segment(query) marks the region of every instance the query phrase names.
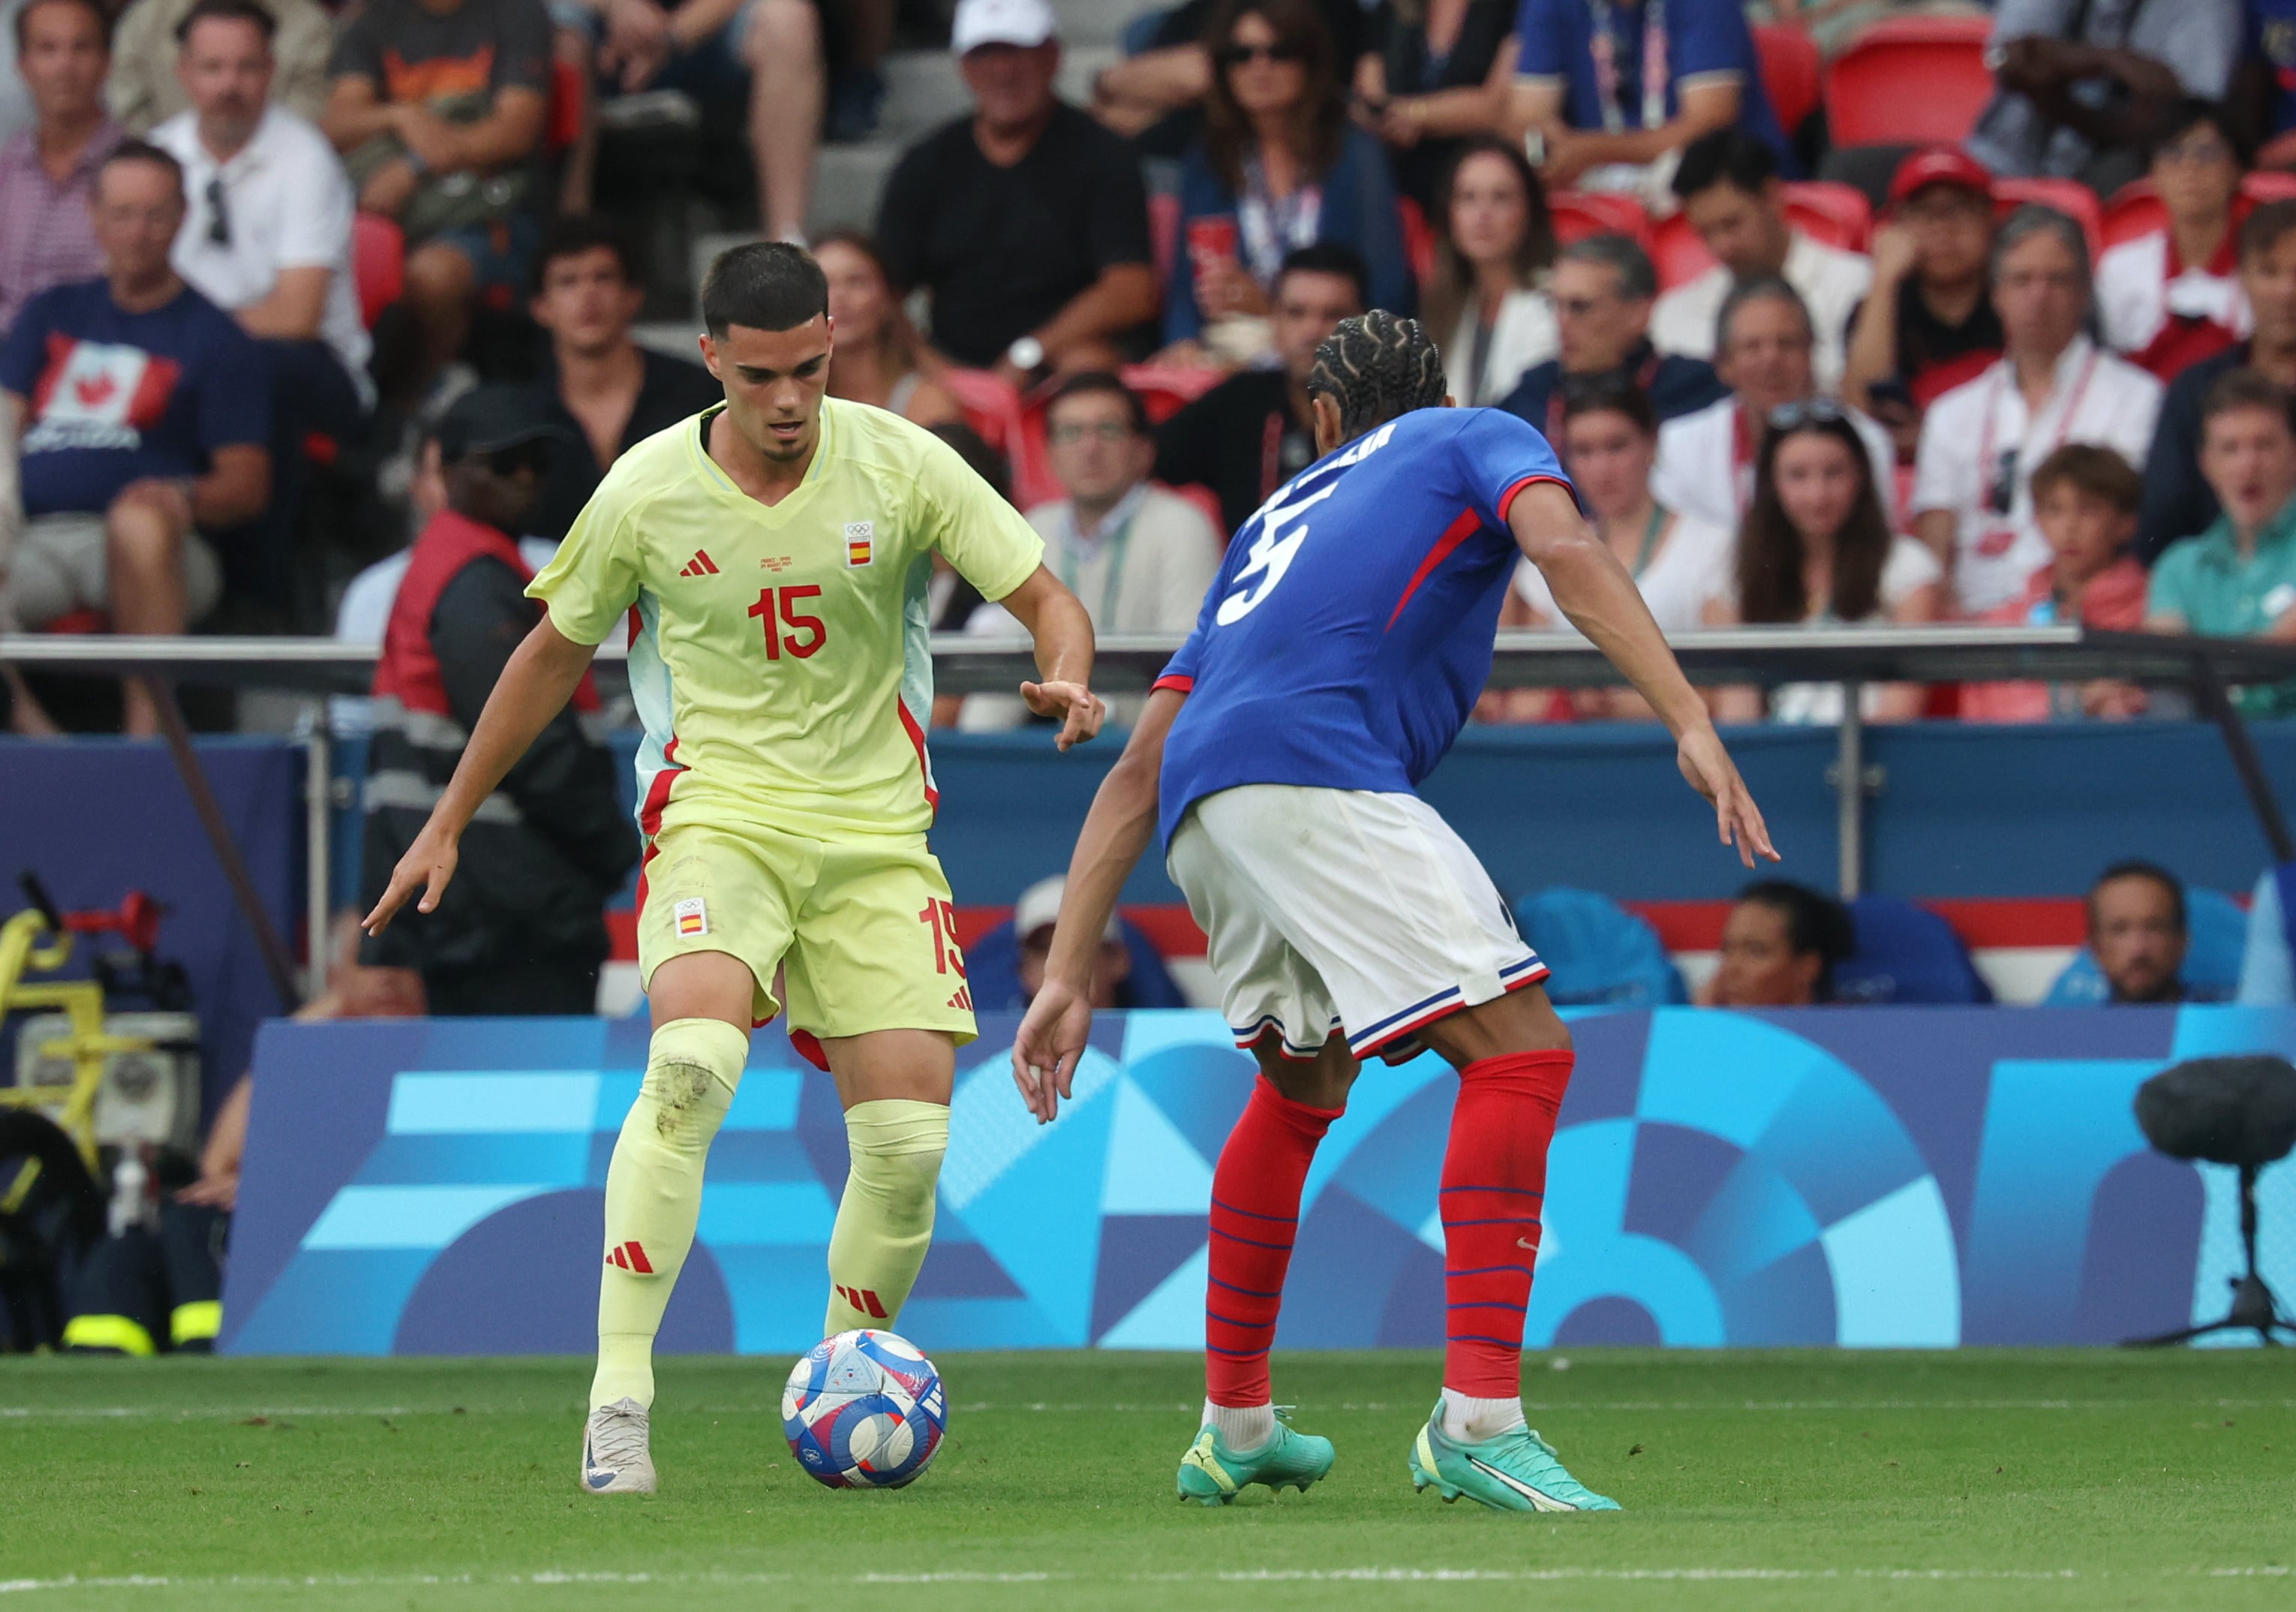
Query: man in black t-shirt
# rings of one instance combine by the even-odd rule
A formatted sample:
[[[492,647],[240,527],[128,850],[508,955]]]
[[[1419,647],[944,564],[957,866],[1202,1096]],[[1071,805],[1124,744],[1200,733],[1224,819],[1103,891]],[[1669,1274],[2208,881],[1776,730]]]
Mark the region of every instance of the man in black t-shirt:
[[[1218,498],[1225,530],[1232,535],[1277,488],[1316,460],[1313,428],[1305,388],[1317,347],[1342,320],[1365,312],[1367,271],[1359,255],[1345,245],[1324,243],[1295,250],[1284,259],[1275,284],[1271,316],[1274,343],[1281,368],[1240,372],[1173,415],[1158,431],[1153,479],[1169,485],[1202,484]]]
[[[1143,182],[1136,160],[1125,143],[1053,95],[1060,53],[1047,0],[960,0],[951,42],[976,106],[974,113],[931,135],[904,155],[885,189],[877,238],[887,269],[899,292],[923,287],[931,295],[931,334],[934,346],[961,366],[992,368],[1020,386],[1050,369],[1108,368],[1123,360],[1128,339],[1157,314],[1158,298]]]

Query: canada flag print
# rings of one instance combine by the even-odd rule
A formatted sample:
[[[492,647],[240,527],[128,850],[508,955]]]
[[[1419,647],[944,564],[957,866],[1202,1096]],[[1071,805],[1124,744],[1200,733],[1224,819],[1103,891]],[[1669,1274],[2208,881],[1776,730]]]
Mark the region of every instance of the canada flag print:
[[[48,361],[31,399],[35,423],[22,443],[25,454],[84,448],[133,450],[142,446],[143,433],[162,419],[183,373],[178,364],[131,345],[87,341],[53,333],[48,339]]]

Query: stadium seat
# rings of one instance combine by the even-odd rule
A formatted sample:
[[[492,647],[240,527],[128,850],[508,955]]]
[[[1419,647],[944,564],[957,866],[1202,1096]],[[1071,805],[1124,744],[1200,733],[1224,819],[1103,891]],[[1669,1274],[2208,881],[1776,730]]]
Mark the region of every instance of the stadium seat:
[[[1812,37],[1798,24],[1754,24],[1751,30],[1762,86],[1783,131],[1791,139],[1821,104],[1823,66],[1820,52]]]
[[[2185,892],[2190,945],[2181,975],[2191,1000],[2228,1001],[2235,995],[2245,952],[2248,916],[2230,897],[2210,890],[2188,887]],[[2095,1006],[2107,1001],[2109,990],[2092,953],[2085,945],[2056,979],[2040,1005],[2054,1007]]]
[[[1159,424],[1226,378],[1226,372],[1218,369],[1147,364],[1126,366],[1120,377],[1142,399],[1152,422]]]
[[[383,310],[398,300],[403,290],[406,252],[404,234],[395,220],[364,210],[355,213],[353,234],[354,273],[364,324],[371,329]]]
[[[1152,193],[1148,199],[1148,215],[1151,231],[1152,260],[1157,272],[1160,287],[1168,287],[1175,269],[1181,231],[1182,208],[1177,193]]]
[[[553,157],[570,148],[580,136],[589,88],[581,68],[571,62],[561,62],[554,63],[545,136],[545,150]]]
[[[1018,975],[1019,939],[1009,918],[965,946],[966,981],[979,1013],[1024,1012],[1028,1005]],[[1131,964],[1124,1006],[1128,1008],[1182,1008],[1189,1005],[1160,957],[1144,932],[1128,918],[1119,917]]]
[[[1685,215],[1677,212],[1656,222],[1650,251],[1662,292],[1695,279],[1715,265],[1715,260]]]
[[[1841,1002],[1862,1005],[1970,1005],[1993,1002],[1993,991],[1975,967],[1964,943],[1943,917],[1899,898],[1868,894],[1849,903],[1855,942],[1852,956],[1834,969],[1835,998]]]
[[[1432,284],[1437,265],[1438,242],[1434,228],[1415,200],[1404,196],[1397,203],[1406,261],[1417,284],[1423,286]]]
[[[1522,898],[1513,909],[1518,929],[1553,972],[1546,983],[1546,993],[1559,1005],[1646,1007],[1683,1004],[1690,1000],[1685,984],[1653,927],[1603,894],[1568,887],[1553,887]]]
[[[1919,144],[1961,140],[1995,93],[1992,78],[1983,63],[1983,51],[1991,25],[1989,18],[1906,17],[1877,21],[1835,58],[1827,71],[1824,95],[1831,141],[1838,147],[1882,144]]]
[[[1997,215],[2005,218],[2021,205],[2032,203],[2048,207],[2070,217],[2082,226],[2093,259],[2101,252],[2103,237],[2103,210],[2095,192],[2077,180],[2047,178],[2003,179],[1995,180],[1995,203]]]
[[[1568,245],[1597,234],[1621,234],[1632,239],[1646,251],[1651,250],[1652,235],[1651,220],[1638,202],[1628,196],[1612,193],[1558,190],[1546,196],[1552,226],[1558,245]]]
[[[2164,228],[2167,217],[2149,179],[2141,178],[2126,185],[2103,204],[2102,232],[2103,245],[2108,248]],[[2233,213],[2236,226],[2257,206],[2268,202],[2296,199],[2296,174],[2259,171],[2244,176]]]
[[[1869,249],[1872,227],[1872,204],[1863,192],[1849,185],[1828,181],[1790,182],[1783,186],[1786,213],[1792,225],[1820,243],[1850,251],[1864,252]]]

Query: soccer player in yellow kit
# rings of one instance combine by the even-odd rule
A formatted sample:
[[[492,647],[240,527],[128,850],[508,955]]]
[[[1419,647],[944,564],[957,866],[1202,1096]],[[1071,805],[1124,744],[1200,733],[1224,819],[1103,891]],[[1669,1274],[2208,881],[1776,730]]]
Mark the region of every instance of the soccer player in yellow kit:
[[[824,398],[832,341],[823,271],[800,247],[771,243],[729,251],[704,278],[702,352],[726,402],[635,446],[612,467],[530,592],[548,611],[511,659],[439,802],[365,923],[378,933],[411,894],[430,912],[455,872],[460,831],[577,687],[597,644],[628,621],[631,686],[642,720],[638,951],[654,1024],[647,1071],[608,1170],[598,1354],[579,1479],[588,1493],[652,1493],[656,1484],[648,1433],[653,1338],[696,1230],[705,1159],[746,1063],[750,1029],[779,1011],[771,986],[782,969],[793,1040],[834,1077],[846,1112],[851,1166],[828,1250],[832,1292],[824,1333],[895,1321],[928,1249],[958,1047],[976,1035],[947,884],[925,843],[937,799],[922,734],[932,704],[924,596],[934,551],[1030,631],[1042,681],[1021,686],[1032,710],[1061,720],[1061,749],[1096,735],[1104,710],[1088,688],[1094,639],[1086,610],[1041,563],[1042,543],[1027,523],[938,440],[890,412]]]

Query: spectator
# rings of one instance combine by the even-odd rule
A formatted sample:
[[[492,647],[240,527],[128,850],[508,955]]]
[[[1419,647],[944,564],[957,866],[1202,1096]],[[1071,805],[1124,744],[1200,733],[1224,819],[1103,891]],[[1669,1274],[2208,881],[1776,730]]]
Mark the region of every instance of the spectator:
[[[1833,1000],[1833,970],[1853,952],[1854,940],[1850,916],[1839,902],[1808,888],[1782,880],[1763,880],[1741,890],[1724,924],[1718,968],[1698,995],[1702,1006],[1726,1008],[1781,1008],[1818,1006]]]
[[[1516,4],[1514,0],[1382,0],[1369,13],[1365,53],[1355,62],[1354,112],[1358,121],[1386,142],[1399,190],[1432,218],[1441,216],[1440,181],[1470,137],[1488,135],[1514,79]],[[1521,141],[1509,140],[1505,148],[1520,155]]]
[[[1999,0],[1986,57],[1999,87],[1967,140],[1968,150],[1997,176],[2079,178],[2106,196],[2141,173],[2144,150],[2164,133],[2177,103],[2189,95],[2212,101],[2224,98],[2243,43],[2241,0],[2196,0],[2177,5],[2068,4],[2068,0]]]
[[[0,144],[4,144],[37,120],[29,92],[17,67],[16,19],[27,0],[0,0]]]
[[[262,345],[271,370],[273,485],[265,580],[276,589],[283,578],[305,480],[305,440],[315,431],[342,445],[357,440],[375,396],[366,366],[372,345],[360,315],[352,263],[353,195],[326,137],[298,112],[270,103],[272,15],[254,0],[199,0],[182,20],[179,74],[193,106],[152,130],[152,142],[182,163],[190,207],[171,253],[176,270],[193,289],[230,313]]]
[[[1933,146],[1907,156],[1895,172],[1889,191],[1890,210],[1874,240],[1874,284],[1851,323],[1842,390],[1844,397],[1891,431],[1901,463],[1913,461],[1923,414],[1939,396],[1976,375],[1999,357],[2004,342],[2000,322],[1987,293],[1986,268],[1995,226],[1990,175],[1955,146]]]
[[[126,135],[105,113],[101,92],[108,62],[106,15],[93,0],[27,0],[12,20],[19,70],[30,94],[37,121],[0,147],[0,335],[4,335],[32,297],[49,288],[102,273],[103,260],[90,218],[91,198],[96,172]]]
[[[1653,338],[1660,350],[1703,358],[1715,356],[1718,315],[1733,287],[1766,278],[1781,277],[1800,294],[1809,314],[1816,339],[1815,372],[1818,388],[1832,393],[1843,377],[1845,333],[1872,281],[1873,265],[1865,256],[1824,245],[1792,226],[1786,217],[1775,157],[1770,147],[1737,131],[1722,130],[1702,137],[1686,150],[1671,184],[1687,219],[1717,261],[1713,268],[1660,297],[1652,320]]]
[[[1411,292],[1399,218],[1384,155],[1375,138],[1349,124],[1327,33],[1309,0],[1222,0],[1207,28],[1218,67],[1206,101],[1204,135],[1184,160],[1180,187],[1183,241],[1166,299],[1165,337],[1171,344],[1203,341],[1223,361],[1249,363],[1267,351],[1268,297],[1287,252],[1320,243],[1349,245],[1364,257],[1372,306],[1407,311]]]
[[[350,169],[361,208],[398,219],[408,240],[404,298],[420,347],[407,403],[463,352],[479,296],[490,290],[513,294],[528,285],[537,231],[531,192],[553,75],[551,24],[540,0],[367,0],[337,40],[324,129]]]
[[[2235,371],[2215,382],[2202,408],[2201,465],[2224,512],[2204,534],[2172,547],[2152,568],[2145,622],[2152,630],[2227,637],[2296,638],[2296,437],[2287,391],[2255,372]],[[2296,710],[2296,686],[2282,685],[2235,689],[2235,703],[2251,715],[2282,715]]]
[[[1613,375],[1569,383],[1563,392],[1562,448],[1575,487],[1598,535],[1633,578],[1659,627],[1669,635],[1699,629],[1706,602],[1726,591],[1736,542],[1734,530],[1681,515],[1656,501],[1650,489],[1660,424],[1645,394]],[[1518,566],[1507,625],[1567,629],[1541,573],[1527,563]],[[1629,688],[1579,690],[1572,701],[1578,716],[1593,720],[1653,720],[1649,705]]]
[[[1106,368],[1155,313],[1158,294],[1139,164],[1125,143],[1054,96],[1053,84],[1062,54],[1048,0],[959,0],[951,40],[976,111],[928,136],[903,155],[884,192],[878,239],[892,284],[901,295],[922,287],[931,297],[931,342],[958,365],[994,368],[1009,382],[1022,384],[1049,369]]]
[[[1499,406],[1526,420],[1558,444],[1562,439],[1562,394],[1567,383],[1612,376],[1646,393],[1660,423],[1701,410],[1726,397],[1726,389],[1709,363],[1655,350],[1648,336],[1658,284],[1652,264],[1639,246],[1624,234],[1598,234],[1575,243],[1560,252],[1552,283],[1558,348],[1557,357],[1529,369]]]
[[[2031,471],[2060,445],[2074,440],[2112,447],[2136,465],[2151,440],[2162,390],[2157,379],[2099,349],[2082,331],[2093,301],[2087,241],[2079,226],[2058,211],[2027,204],[2012,216],[1997,234],[1988,273],[1991,300],[2004,327],[2005,355],[1981,374],[1940,397],[1927,412],[1922,428],[1912,507],[1916,532],[1946,565],[1960,612],[1977,616],[2021,595],[2035,572],[2049,563],[2049,551],[2032,518]]]
[[[2209,102],[2181,101],[2152,151],[2149,177],[2167,216],[2162,228],[2112,246],[2102,253],[2096,272],[2099,323],[2107,345],[2165,382],[2249,334],[2250,318],[2237,276],[2237,210],[2243,164],[2224,109]]]
[[[0,615],[36,628],[77,609],[104,611],[119,633],[177,635],[212,609],[221,591],[217,557],[200,533],[239,527],[262,514],[269,496],[269,405],[265,361],[254,343],[228,316],[180,279],[168,259],[185,213],[180,167],[171,155],[137,141],[117,146],[94,175],[93,214],[107,277],[45,291],[27,306],[0,347],[0,434],[19,444],[23,532],[0,583]],[[140,679],[126,684],[126,729],[132,737],[157,733],[157,711]],[[19,731],[53,732],[20,690],[14,717]]]
[[[2143,626],[2147,578],[2128,551],[2136,529],[2143,484],[2136,471],[2115,451],[2080,442],[2057,448],[2033,473],[2035,519],[2054,555],[2051,564],[2036,573],[2024,594],[1988,613],[1986,620],[2006,624],[2078,624],[2103,630],[2131,631]],[[1963,688],[1959,714],[1966,720],[2042,721],[2055,717],[2123,717],[2139,714],[2147,704],[2141,688],[2115,680],[2097,680],[2083,686],[2030,683],[1972,684]]]
[[[1096,953],[1089,989],[1091,1005],[1095,1011],[1168,1005],[1173,995],[1168,979],[1144,982],[1135,976],[1134,960],[1122,917],[1111,911]],[[1013,925],[1018,945],[1016,971],[1022,1000],[1014,1010],[1032,1000],[1042,987],[1065,885],[1065,876],[1054,875],[1023,890],[1015,907]]]
[[[542,612],[523,592],[532,575],[508,534],[523,527],[540,486],[554,427],[538,398],[523,389],[489,384],[467,392],[446,411],[437,433],[448,505],[420,536],[394,603],[373,688],[379,703],[365,792],[365,883],[368,900],[379,894],[443,790],[496,679]],[[615,786],[616,763],[607,747],[586,736],[582,720],[599,709],[587,673],[576,694],[479,810],[463,845],[459,875],[434,910],[364,942],[363,962],[420,971],[432,1015],[588,1015],[594,1012],[598,969],[610,951],[603,906],[638,860],[637,836]]]
[[[1095,115],[1118,134],[1140,139],[1141,149],[1155,155],[1178,155],[1199,126],[1192,112],[1206,97],[1215,76],[1211,52],[1205,44],[1207,22],[1223,0],[1185,0],[1169,11],[1144,12],[1126,32],[1128,57],[1098,73],[1094,83]],[[1367,41],[1370,8],[1355,0],[1314,0],[1332,44],[1332,59],[1349,82],[1365,51],[1377,47]]]
[[[2189,944],[2185,895],[2182,884],[2164,869],[2149,862],[2131,859],[2107,868],[2087,894],[2087,946],[2108,988],[2106,1005],[2161,1005],[2186,1001],[2188,994],[2181,975]]]
[[[1610,0],[1525,0],[1517,24],[1516,83],[1506,115],[1510,131],[1524,131],[1543,151],[1540,175],[1550,189],[1566,187],[1638,191],[1652,204],[1663,199],[1667,161],[1704,136],[1734,129],[1767,147],[1777,165],[1792,164],[1790,150],[1767,97],[1740,0],[1640,0],[1640,4],[1614,4]]]
[[[1558,350],[1554,302],[1543,283],[1554,264],[1554,244],[1543,188],[1517,145],[1482,136],[1461,144],[1456,160],[1439,187],[1436,271],[1424,300],[1428,327],[1444,336],[1443,356],[1454,391],[1462,405],[1489,406],[1513,391],[1527,370],[1552,358]]]
[[[1317,346],[1343,319],[1365,312],[1365,272],[1359,257],[1345,247],[1324,245],[1296,250],[1287,257],[1274,290],[1271,326],[1278,368],[1241,371],[1175,413],[1158,431],[1154,479],[1173,486],[1201,485],[1212,492],[1220,506],[1222,522],[1232,535],[1280,485],[1315,461],[1313,424],[1305,389]]]
[[[1193,627],[1220,564],[1225,545],[1194,503],[1148,482],[1155,448],[1145,408],[1138,396],[1112,374],[1086,371],[1066,379],[1046,406],[1046,430],[1053,471],[1068,497],[1029,511],[1028,519],[1046,542],[1045,563],[1083,601],[1099,637],[1127,634],[1184,635]],[[1017,696],[976,695],[966,701],[961,726],[977,730],[1021,726],[1029,716]],[[1024,629],[999,606],[974,613],[967,629],[976,635],[1026,637]],[[1111,699],[1110,720],[1125,726],[1136,720],[1144,700],[1134,696]]]
[[[922,372],[921,341],[892,291],[875,243],[863,232],[840,229],[816,240],[813,251],[828,280],[830,318],[835,332],[837,355],[832,363],[829,391],[832,396],[884,407],[924,426],[963,418],[962,408],[948,390]]]
[[[1841,404],[1816,398],[1773,412],[1763,439],[1754,502],[1741,530],[1732,587],[1705,612],[1710,625],[1916,624],[1939,616],[1941,566],[1920,542],[1892,533],[1876,486],[1872,454]],[[1771,693],[1769,715],[1775,721],[1830,725],[1842,719],[1840,684],[1785,684]],[[1903,721],[1921,716],[1926,695],[1917,684],[1866,685],[1860,708],[1868,721]],[[1717,694],[1717,715],[1724,720],[1754,721],[1762,716],[1760,694],[1750,688],[1726,688]]]
[[[547,469],[521,534],[561,541],[611,465],[629,448],[722,401],[723,390],[701,365],[640,348],[629,334],[646,296],[639,258],[617,227],[595,218],[576,218],[553,225],[537,252],[538,270],[529,313],[549,337],[548,355],[535,386],[543,414],[556,429],[547,441]]]
[[[178,75],[177,62],[184,26],[199,0],[134,0],[120,15],[113,38],[106,97],[114,117],[134,133],[145,134],[189,109],[193,100]],[[266,88],[270,97],[307,121],[316,123],[324,115],[329,95],[327,70],[333,43],[333,20],[313,0],[250,0],[259,4],[275,24],[269,43],[278,68]]]
[[[2174,540],[2205,530],[2221,513],[2199,465],[2201,406],[2216,381],[2237,369],[2252,368],[2285,387],[2296,388],[2296,202],[2274,202],[2258,207],[2240,227],[2238,277],[2253,328],[2250,339],[2192,366],[2170,382],[2161,408],[2158,425],[2144,465],[2144,497],[2136,551],[2141,563],[2152,564]]]
[[[1756,448],[1763,439],[1765,424],[1777,410],[1816,396],[1811,370],[1812,340],[1808,310],[1793,289],[1782,280],[1768,278],[1734,287],[1717,318],[1720,332],[1717,374],[1730,393],[1707,407],[1666,423],[1660,427],[1652,494],[1669,506],[1714,526],[1734,530],[1754,498]],[[1889,437],[1877,424],[1845,406],[1835,413],[1866,444],[1875,488],[1886,517],[1894,516],[1895,452]]]

